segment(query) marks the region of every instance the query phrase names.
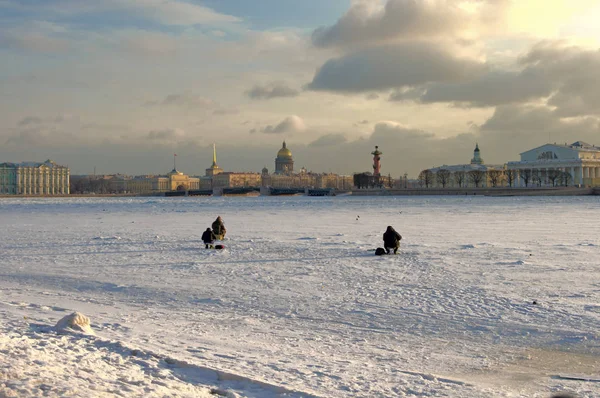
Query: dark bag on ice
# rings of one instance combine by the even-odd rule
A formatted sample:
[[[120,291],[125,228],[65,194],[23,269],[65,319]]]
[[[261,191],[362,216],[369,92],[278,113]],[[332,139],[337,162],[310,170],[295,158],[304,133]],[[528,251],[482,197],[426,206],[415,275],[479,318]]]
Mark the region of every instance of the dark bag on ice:
[[[375,255],[379,255],[378,256],[386,254],[386,252],[384,248],[378,247],[375,251]]]
[[[220,250],[224,249],[224,245],[218,244],[217,246],[216,244],[214,248],[218,250]]]

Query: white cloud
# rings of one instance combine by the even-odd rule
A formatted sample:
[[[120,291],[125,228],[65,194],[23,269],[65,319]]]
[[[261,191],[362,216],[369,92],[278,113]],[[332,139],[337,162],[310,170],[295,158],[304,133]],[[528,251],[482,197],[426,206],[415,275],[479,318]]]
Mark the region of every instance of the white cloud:
[[[308,146],[311,147],[317,147],[319,148],[335,146],[345,143],[348,141],[344,134],[326,134],[311,142]]]
[[[305,123],[301,117],[294,115],[292,115],[287,117],[282,121],[275,126],[269,125],[263,128],[250,130],[250,133],[254,133],[259,132],[267,134],[276,134],[291,133],[291,134],[305,131],[306,127]]]
[[[445,37],[459,33],[467,29],[473,18],[470,12],[461,7],[459,2],[443,0],[390,0],[383,6],[379,0],[357,1],[351,7],[333,26],[320,28],[314,31],[312,37],[313,43],[319,47],[343,47],[364,44],[380,43],[400,39],[411,39],[429,37]]]

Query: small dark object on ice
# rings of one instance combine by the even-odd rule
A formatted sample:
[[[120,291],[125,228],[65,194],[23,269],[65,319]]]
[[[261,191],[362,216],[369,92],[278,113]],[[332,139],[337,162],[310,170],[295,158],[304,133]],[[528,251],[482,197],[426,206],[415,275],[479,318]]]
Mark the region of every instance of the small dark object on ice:
[[[386,254],[386,250],[383,248],[380,247],[375,250],[375,255],[379,256],[384,255]]]
[[[225,248],[224,245],[218,244],[214,246],[215,249],[220,250],[224,249]]]
[[[532,256],[531,252],[529,255],[530,256]]]
[[[535,305],[537,305],[537,303],[538,305],[537,300],[533,300],[532,304]]]

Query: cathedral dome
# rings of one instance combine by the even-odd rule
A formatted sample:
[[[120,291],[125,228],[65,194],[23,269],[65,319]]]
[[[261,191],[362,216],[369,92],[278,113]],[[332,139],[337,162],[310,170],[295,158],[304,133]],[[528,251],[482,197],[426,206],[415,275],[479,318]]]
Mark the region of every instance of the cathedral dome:
[[[284,140],[282,148],[278,151],[277,156],[278,159],[290,159],[292,158],[292,154],[290,150],[286,147],[286,144]]]

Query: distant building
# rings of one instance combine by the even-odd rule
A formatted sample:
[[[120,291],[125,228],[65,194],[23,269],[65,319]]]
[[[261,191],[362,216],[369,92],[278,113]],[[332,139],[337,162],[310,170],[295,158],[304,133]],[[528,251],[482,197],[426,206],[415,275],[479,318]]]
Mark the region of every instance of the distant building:
[[[68,167],[58,165],[50,159],[42,163],[33,162],[11,163],[0,163],[0,194],[17,195],[60,195],[69,194],[69,185],[70,171]]]
[[[198,190],[200,186],[199,178],[189,176],[175,169],[166,175],[147,175],[131,176],[119,174],[114,175],[90,176],[78,176],[73,182],[73,193],[119,193],[142,194],[154,194],[172,191],[181,191]]]
[[[212,188],[226,188],[249,187],[261,187],[261,174],[257,173],[243,172],[223,172],[212,177]]]
[[[517,175],[516,181],[517,186],[534,185],[536,179],[538,185],[566,185],[600,186],[600,147],[580,141],[567,145],[548,144],[520,153],[521,161],[507,162],[507,170],[514,171]],[[556,179],[561,180],[558,184]]]
[[[353,184],[351,176],[343,176],[331,173],[315,173],[308,171],[303,166],[299,173],[294,173],[293,170],[294,163],[292,153],[284,141],[281,149],[278,151],[275,163],[275,172],[271,175],[266,167],[263,168],[261,174],[261,186],[275,188],[332,188],[342,190],[351,189]]]
[[[120,192],[142,194],[159,193],[173,191],[186,191],[199,189],[199,178],[188,176],[174,168],[169,174],[156,176],[148,175],[130,177],[124,176],[117,176],[110,180],[111,186],[116,192]]]
[[[456,187],[454,188],[502,186],[505,185],[504,165],[485,165],[477,142],[470,164],[444,165],[422,171],[419,177],[420,185],[430,187]]]

